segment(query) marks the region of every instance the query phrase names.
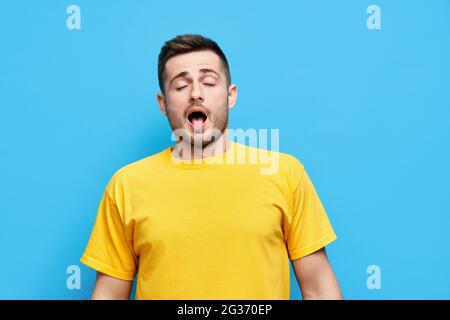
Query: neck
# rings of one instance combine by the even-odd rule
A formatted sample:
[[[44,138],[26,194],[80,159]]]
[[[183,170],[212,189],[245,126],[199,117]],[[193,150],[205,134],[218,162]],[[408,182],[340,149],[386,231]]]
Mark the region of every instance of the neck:
[[[229,147],[229,142],[227,136],[227,129],[225,129],[218,139],[211,143],[205,147],[188,144],[183,141],[177,143],[174,149],[172,146],[172,155],[176,158],[184,160],[189,160],[202,159],[204,158],[218,155],[227,151]]]

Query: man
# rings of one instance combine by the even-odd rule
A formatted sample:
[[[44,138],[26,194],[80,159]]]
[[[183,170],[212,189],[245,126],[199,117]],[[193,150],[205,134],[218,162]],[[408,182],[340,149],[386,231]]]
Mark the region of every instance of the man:
[[[180,35],[165,43],[159,55],[158,74],[161,92],[157,96],[157,102],[162,113],[167,117],[176,139],[176,145],[123,167],[114,174],[105,189],[91,236],[80,261],[98,271],[92,299],[129,299],[133,280],[137,272],[136,299],[289,299],[289,259],[292,263],[304,299],[341,299],[342,295],[326,254],[324,246],[337,239],[319,198],[302,164],[294,157],[284,153],[266,150],[269,155],[277,157],[279,164],[273,172],[263,174],[261,161],[252,161],[251,153],[263,156],[262,150],[232,141],[228,136],[228,112],[236,103],[237,87],[232,83],[227,58],[215,42],[201,35]]]

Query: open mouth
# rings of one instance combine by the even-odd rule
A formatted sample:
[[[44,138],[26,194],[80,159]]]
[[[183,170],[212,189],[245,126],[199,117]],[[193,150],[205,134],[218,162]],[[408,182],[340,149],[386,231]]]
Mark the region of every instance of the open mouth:
[[[198,125],[202,126],[206,121],[207,119],[207,115],[201,110],[191,110],[188,115],[188,117],[187,117],[190,123],[194,126],[198,126]]]

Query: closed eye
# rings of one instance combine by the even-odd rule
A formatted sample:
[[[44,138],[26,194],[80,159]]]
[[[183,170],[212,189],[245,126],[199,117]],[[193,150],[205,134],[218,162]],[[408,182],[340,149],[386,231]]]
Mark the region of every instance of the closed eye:
[[[188,86],[186,85],[178,88],[175,89],[178,91],[180,91],[184,88]]]
[[[180,87],[176,88],[177,91],[180,91],[186,87],[188,86],[187,85]],[[211,87],[215,86],[215,84],[208,83],[204,83],[204,85]]]

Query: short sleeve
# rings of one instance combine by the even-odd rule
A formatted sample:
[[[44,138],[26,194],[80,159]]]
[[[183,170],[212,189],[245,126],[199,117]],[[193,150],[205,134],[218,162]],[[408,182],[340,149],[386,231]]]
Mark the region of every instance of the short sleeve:
[[[98,210],[96,220],[90,238],[84,253],[80,260],[84,264],[94,269],[110,276],[124,280],[133,280],[137,269],[137,258],[132,248],[133,248],[131,241],[125,236],[125,228],[123,220],[116,205],[109,195],[105,189]]]
[[[303,165],[301,165],[300,171],[300,180],[294,188],[290,198],[290,213],[284,224],[285,240],[289,257],[292,260],[301,258],[318,250],[337,239],[336,235],[333,229],[320,199]]]

